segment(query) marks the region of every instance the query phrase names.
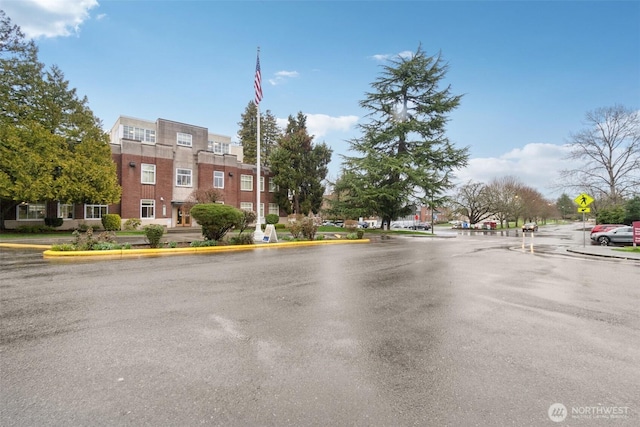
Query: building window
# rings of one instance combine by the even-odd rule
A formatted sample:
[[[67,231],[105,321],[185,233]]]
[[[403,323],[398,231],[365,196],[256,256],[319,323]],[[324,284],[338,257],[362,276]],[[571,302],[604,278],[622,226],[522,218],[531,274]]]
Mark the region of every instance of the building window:
[[[274,203],[269,203],[269,214],[272,214],[279,215],[279,208],[278,204]]]
[[[152,164],[144,164],[144,162],[141,166],[141,184],[156,184],[156,165]]]
[[[192,135],[190,134],[182,133],[178,132],[177,135],[177,145],[191,147],[192,145]]]
[[[178,168],[177,170],[176,168],[176,186],[183,187],[191,187],[192,185],[192,170],[190,169],[182,169]]]
[[[123,138],[126,139],[141,141],[141,142],[154,143],[154,145],[156,141],[155,136],[155,130],[140,128],[132,126],[128,126],[124,125],[123,128]]]
[[[270,177],[269,180],[269,192],[275,192],[277,187],[275,183],[273,178]]]
[[[241,202],[240,205],[240,209],[242,210],[249,211],[253,211],[253,203],[251,202]]]
[[[251,175],[241,175],[241,190],[244,191],[252,191],[253,189],[253,176]]]
[[[25,203],[17,206],[17,220],[29,220],[44,219],[45,217],[46,207],[44,203]]]
[[[155,200],[149,199],[142,199],[141,202],[140,218],[143,219],[154,219],[155,217]]]
[[[265,186],[265,178],[264,176],[260,176],[260,191],[263,192],[264,192]]]
[[[215,188],[224,188],[224,172],[220,171],[214,171],[214,175],[213,186]]]
[[[74,217],[74,205],[72,204],[64,204],[58,203],[58,216],[59,218],[68,219],[73,219]]]
[[[216,154],[229,154],[230,152],[230,145],[229,143],[225,143],[213,141],[208,141],[208,151],[213,152]]]
[[[104,214],[105,216],[108,212],[108,205],[100,205],[86,204],[85,207],[85,219],[101,219]]]

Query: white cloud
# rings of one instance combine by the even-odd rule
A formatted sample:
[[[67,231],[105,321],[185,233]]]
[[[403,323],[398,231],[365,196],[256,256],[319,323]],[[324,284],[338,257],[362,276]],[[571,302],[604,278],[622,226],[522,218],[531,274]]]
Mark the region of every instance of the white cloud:
[[[376,54],[371,56],[371,58],[377,61],[382,62],[386,61],[393,58],[398,57],[406,59],[410,59],[415,54],[411,51],[403,51],[395,55],[389,54]]]
[[[280,84],[285,83],[288,79],[295,78],[299,77],[299,73],[296,71],[279,71],[275,73],[275,77],[268,80],[270,84],[274,86]]]
[[[83,22],[90,18],[89,10],[99,5],[98,0],[24,0],[16,1],[0,0],[0,6],[11,19],[14,24],[18,25],[28,38],[67,36],[78,33]]]
[[[323,114],[305,114],[308,133],[314,136],[316,140],[324,136],[330,132],[341,132],[346,133],[352,130],[359,118],[354,115],[333,117]],[[288,119],[277,118],[276,120],[277,124],[280,128],[285,129],[288,123]]]
[[[464,183],[470,180],[478,182],[488,183],[495,178],[499,178],[507,176],[513,176],[520,180],[523,184],[535,189],[547,197],[554,198],[559,195],[556,187],[559,183],[559,171],[568,168],[566,157],[569,151],[568,146],[543,143],[530,143],[521,148],[516,148],[498,157],[482,158],[471,158],[468,167],[456,173],[459,183]]]

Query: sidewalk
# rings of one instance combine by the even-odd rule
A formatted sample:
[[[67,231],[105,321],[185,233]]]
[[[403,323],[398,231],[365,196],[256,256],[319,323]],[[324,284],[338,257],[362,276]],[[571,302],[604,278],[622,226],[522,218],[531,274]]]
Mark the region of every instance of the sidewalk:
[[[603,257],[610,258],[640,261],[640,252],[628,252],[617,250],[622,248],[618,247],[591,245],[588,244],[584,246],[574,246],[567,249],[567,252],[584,255]]]

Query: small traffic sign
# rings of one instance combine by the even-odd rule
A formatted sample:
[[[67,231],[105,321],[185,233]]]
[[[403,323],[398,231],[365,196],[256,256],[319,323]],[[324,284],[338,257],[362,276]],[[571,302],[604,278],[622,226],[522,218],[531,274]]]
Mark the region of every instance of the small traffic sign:
[[[590,207],[579,207],[577,210],[578,213],[590,213]]]
[[[591,196],[585,193],[583,193],[576,197],[573,201],[581,207],[586,207],[591,204],[594,200]]]

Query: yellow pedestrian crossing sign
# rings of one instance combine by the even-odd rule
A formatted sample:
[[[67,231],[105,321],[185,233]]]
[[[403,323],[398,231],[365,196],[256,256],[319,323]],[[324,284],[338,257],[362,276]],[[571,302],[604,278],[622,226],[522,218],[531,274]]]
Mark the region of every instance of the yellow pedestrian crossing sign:
[[[585,208],[593,202],[594,200],[592,197],[585,193],[583,193],[574,199],[574,202],[580,206],[581,208]]]
[[[578,213],[590,213],[590,207],[579,207],[577,210]]]

